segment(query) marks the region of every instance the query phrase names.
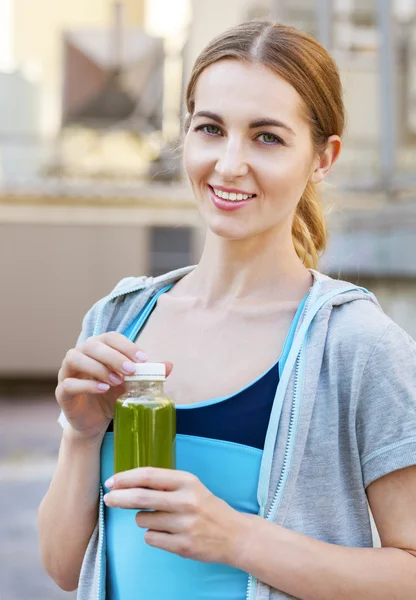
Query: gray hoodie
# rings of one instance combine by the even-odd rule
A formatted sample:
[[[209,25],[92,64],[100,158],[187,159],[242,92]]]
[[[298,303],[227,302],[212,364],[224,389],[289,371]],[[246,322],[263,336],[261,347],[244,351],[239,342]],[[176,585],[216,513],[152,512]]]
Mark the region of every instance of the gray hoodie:
[[[373,481],[395,470],[416,464],[416,344],[401,328],[385,315],[373,294],[347,282],[332,279],[311,269],[315,281],[299,324],[278,386],[267,433],[259,479],[258,496],[261,516],[285,527],[323,541],[353,547],[371,547],[373,543],[365,488]],[[190,272],[195,267],[187,267],[156,278],[124,278],[110,294],[94,305],[84,318],[80,340],[111,330],[124,332],[150,298],[163,287]],[[85,555],[79,581],[78,600],[105,600],[106,554],[102,495],[100,491],[100,516]],[[275,600],[291,597],[250,577],[246,600]],[[61,414],[60,423],[65,426],[65,418]]]

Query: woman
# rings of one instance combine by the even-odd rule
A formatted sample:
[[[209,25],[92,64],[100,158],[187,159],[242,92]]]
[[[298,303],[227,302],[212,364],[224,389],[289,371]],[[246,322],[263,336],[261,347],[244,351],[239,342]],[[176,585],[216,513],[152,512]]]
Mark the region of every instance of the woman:
[[[344,116],[338,71],[328,53],[312,38],[292,28],[268,22],[253,21],[234,28],[213,40],[196,61],[187,91],[188,116],[183,162],[208,233],[200,264],[155,278],[127,278],[86,314],[78,344],[64,358],[56,392],[64,429],[57,470],[39,511],[42,556],[47,571],[64,590],[79,588],[79,599],[120,600],[271,599],[295,597],[304,600],[414,599],[416,587],[416,521],[413,510],[416,493],[416,344],[384,314],[373,295],[358,287],[325,276],[316,271],[318,257],[326,245],[325,225],[315,186],[325,178],[340,153]],[[122,392],[124,376],[146,359],[167,361],[166,390],[178,408],[178,470],[138,469],[111,476],[111,423],[115,398]],[[367,498],[379,530],[383,548],[373,548]],[[150,314],[137,335],[131,333],[143,308]]]

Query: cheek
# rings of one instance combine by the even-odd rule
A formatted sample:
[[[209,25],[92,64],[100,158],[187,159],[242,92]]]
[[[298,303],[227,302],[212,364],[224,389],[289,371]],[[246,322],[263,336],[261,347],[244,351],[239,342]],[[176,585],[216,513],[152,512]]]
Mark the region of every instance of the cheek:
[[[307,181],[309,172],[309,163],[305,156],[290,152],[286,151],[279,153],[270,153],[270,156],[262,156],[263,160],[257,162],[255,169],[258,174],[261,174],[262,186],[265,192],[272,195],[275,193],[279,195],[290,196],[296,196],[302,193]]]
[[[217,144],[212,140],[207,141],[201,140],[197,134],[191,132],[186,137],[183,149],[183,162],[184,168],[189,178],[196,183],[211,176],[214,170],[218,159],[218,155],[220,150]]]
[[[188,176],[192,181],[196,181],[204,176],[207,170],[209,162],[206,155],[206,151],[197,144],[193,138],[192,134],[188,134],[185,140],[183,152],[183,162],[184,168]]]

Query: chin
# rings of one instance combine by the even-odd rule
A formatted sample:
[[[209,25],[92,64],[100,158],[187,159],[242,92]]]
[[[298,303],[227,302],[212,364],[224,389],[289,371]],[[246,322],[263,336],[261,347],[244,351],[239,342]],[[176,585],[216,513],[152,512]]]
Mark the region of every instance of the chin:
[[[204,206],[199,206],[200,215],[206,226],[213,234],[223,239],[236,241],[251,238],[260,233],[264,228],[260,226],[257,229],[253,227],[253,216],[245,215],[243,216],[239,210],[234,213],[220,213],[209,210]],[[257,223],[258,226],[262,224]]]
[[[219,222],[220,220],[213,222],[216,220],[207,220],[206,223],[207,228],[215,235],[224,239],[229,240],[242,240],[247,239],[254,236],[255,232],[245,227],[241,224],[231,223]]]

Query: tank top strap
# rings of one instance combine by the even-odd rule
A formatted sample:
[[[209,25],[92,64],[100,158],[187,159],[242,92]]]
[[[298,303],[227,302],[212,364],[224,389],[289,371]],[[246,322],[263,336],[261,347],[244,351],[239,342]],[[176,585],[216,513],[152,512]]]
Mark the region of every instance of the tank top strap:
[[[173,283],[166,286],[161,289],[155,294],[152,297],[142,308],[137,316],[130,325],[123,333],[129,340],[134,341],[136,338],[141,328],[153,309],[159,297],[164,293],[169,290],[173,287],[174,283]]]

